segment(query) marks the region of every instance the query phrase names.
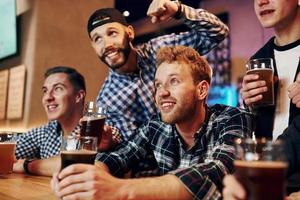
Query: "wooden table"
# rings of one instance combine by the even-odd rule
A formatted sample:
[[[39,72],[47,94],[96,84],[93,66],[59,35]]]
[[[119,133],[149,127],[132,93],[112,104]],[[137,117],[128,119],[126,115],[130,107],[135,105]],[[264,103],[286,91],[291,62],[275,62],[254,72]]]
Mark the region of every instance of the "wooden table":
[[[50,183],[51,177],[33,176],[21,174],[9,174],[7,175],[0,175],[0,200],[57,200],[50,187]]]

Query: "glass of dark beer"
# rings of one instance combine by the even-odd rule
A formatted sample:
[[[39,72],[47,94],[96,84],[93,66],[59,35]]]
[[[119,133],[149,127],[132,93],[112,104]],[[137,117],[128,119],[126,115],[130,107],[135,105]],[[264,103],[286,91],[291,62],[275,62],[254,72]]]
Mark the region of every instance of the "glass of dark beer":
[[[247,192],[247,200],[283,200],[285,197],[285,189],[286,185],[285,180],[285,176],[287,169],[288,165],[283,152],[283,142],[281,141],[272,142],[272,140],[262,139],[257,140],[253,140],[249,138],[244,140],[239,139],[235,141],[235,146],[237,158],[234,162],[235,171],[234,175],[244,187]]]
[[[96,113],[94,110],[94,106],[93,102],[88,102],[88,108],[85,113],[82,119],[81,120],[81,136],[86,136],[97,137],[98,139],[98,145],[101,141],[103,130],[106,117],[106,113],[104,108],[100,107],[98,107]]]
[[[272,58],[262,58],[258,59],[254,59],[250,60],[246,63],[247,70],[246,74],[255,74],[259,75],[259,80],[264,80],[266,83],[267,91],[263,93],[262,94],[263,98],[260,100],[254,103],[255,106],[263,106],[274,105],[274,79],[273,66],[273,62]]]
[[[62,169],[72,164],[78,163],[93,164],[94,164],[97,151],[97,137],[83,136],[73,135],[70,135],[62,137],[61,150],[61,169]]]

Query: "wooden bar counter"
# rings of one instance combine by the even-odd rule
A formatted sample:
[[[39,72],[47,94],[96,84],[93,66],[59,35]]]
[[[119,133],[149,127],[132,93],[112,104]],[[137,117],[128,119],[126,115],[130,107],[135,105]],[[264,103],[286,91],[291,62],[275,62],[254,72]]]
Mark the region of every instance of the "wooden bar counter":
[[[51,178],[49,177],[35,176],[20,174],[16,174],[12,174],[4,175],[0,175],[0,200],[56,200],[59,198],[56,198],[50,187],[50,182]]]

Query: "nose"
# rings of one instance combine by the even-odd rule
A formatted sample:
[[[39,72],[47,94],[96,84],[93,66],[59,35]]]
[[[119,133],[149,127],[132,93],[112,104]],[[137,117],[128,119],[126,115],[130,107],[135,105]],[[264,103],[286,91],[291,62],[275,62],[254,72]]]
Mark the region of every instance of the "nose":
[[[54,98],[52,90],[45,92],[43,96],[43,100],[44,102],[48,102],[54,99]]]
[[[269,0],[255,0],[257,5],[260,7],[269,3]]]
[[[170,92],[166,86],[162,86],[156,90],[156,96],[160,98],[170,96]]]
[[[109,48],[113,46],[113,43],[110,38],[106,37],[103,37],[104,47],[105,49]]]

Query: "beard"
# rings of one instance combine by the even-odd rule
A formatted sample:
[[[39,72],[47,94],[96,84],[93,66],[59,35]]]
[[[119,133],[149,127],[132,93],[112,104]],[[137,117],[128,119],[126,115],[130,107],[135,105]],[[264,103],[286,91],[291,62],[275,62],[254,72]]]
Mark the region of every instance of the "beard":
[[[106,57],[107,55],[105,50],[104,54],[100,57],[99,57],[101,61],[105,63],[110,69],[115,70],[116,70],[122,67],[127,61],[129,57],[131,50],[128,34],[126,33],[122,43],[122,45],[120,45],[116,46],[116,50],[117,50],[119,54],[123,55],[122,61],[114,64],[112,63],[111,65],[106,59]]]
[[[173,110],[167,113],[161,112],[161,117],[163,121],[164,122],[168,124],[176,124],[184,122],[188,120],[196,113],[198,108],[197,103],[196,96],[194,95],[180,100],[184,100],[182,101],[177,101]]]

